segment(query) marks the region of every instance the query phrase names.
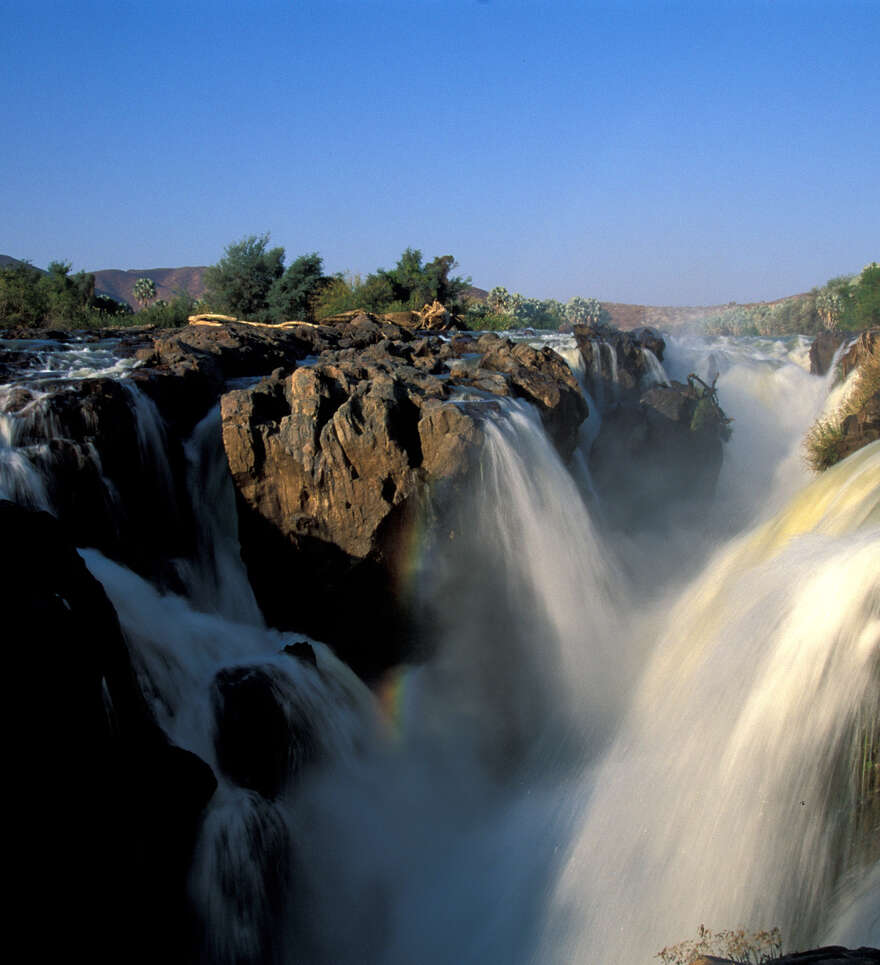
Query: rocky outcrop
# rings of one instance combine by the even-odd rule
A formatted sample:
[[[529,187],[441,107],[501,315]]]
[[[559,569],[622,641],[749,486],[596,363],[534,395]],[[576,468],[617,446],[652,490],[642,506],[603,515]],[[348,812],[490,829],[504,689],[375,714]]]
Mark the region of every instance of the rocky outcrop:
[[[194,526],[185,489],[184,453],[180,441],[168,438],[150,405],[132,386],[114,379],[100,378],[71,382],[43,381],[0,389],[0,412],[5,414],[19,454],[30,464],[31,492],[22,491],[22,501],[36,500],[49,506],[63,522],[76,545],[93,546],[162,585],[175,586],[176,575],[169,558],[188,554],[195,541]],[[27,479],[20,484],[27,490]]]
[[[270,665],[262,666],[240,666],[222,669],[215,678],[210,691],[215,718],[215,749],[218,765],[227,777],[239,786],[255,791],[269,800],[276,798],[284,788],[289,778],[297,774],[315,755],[315,741],[306,712],[290,699],[283,675]]]
[[[589,325],[574,325],[573,332],[584,362],[588,389],[601,408],[603,402],[630,401],[641,392],[652,370],[646,351],[651,352],[658,363],[663,361],[665,343],[659,333],[648,327],[627,332],[620,331],[603,324],[598,323]]]
[[[816,336],[811,344],[809,355],[811,374],[823,376],[827,373],[840,346],[844,344],[847,338],[842,332],[823,331]]]
[[[815,424],[807,435],[805,446],[808,461],[814,470],[825,470],[880,437],[880,329],[864,331],[840,358],[839,366],[843,376],[852,380],[837,412]]]
[[[880,960],[880,949],[869,947],[863,947],[856,949],[848,949],[842,946],[828,946],[822,948],[785,955],[778,958],[766,959],[766,965],[876,965]],[[692,965],[738,965],[734,960],[705,955],[693,960]]]
[[[730,435],[729,422],[720,407],[714,387],[691,375],[686,385],[675,381],[651,384],[664,357],[665,344],[661,336],[649,327],[624,333],[600,324],[575,326],[574,334],[584,362],[587,386],[602,414],[601,428],[590,452],[589,463],[595,487],[602,501],[605,516],[613,526],[628,528],[660,525],[701,511],[715,490],[722,460],[722,444]]]
[[[498,411],[498,399],[511,395],[532,401],[563,453],[570,454],[587,407],[570,370],[557,355],[486,335],[478,341],[465,337],[451,343],[433,339],[382,339],[362,349],[325,350],[313,364],[286,374],[279,372],[255,386],[226,393],[221,404],[224,445],[240,505],[239,521],[242,550],[258,599],[270,623],[320,635],[365,677],[377,673],[409,652],[410,619],[404,595],[396,591],[405,574],[408,543],[430,501],[464,483],[478,456],[482,421]],[[376,326],[367,318],[356,325]]]
[[[700,513],[714,492],[722,461],[722,444],[730,435],[729,422],[718,404],[713,388],[692,376],[687,385],[673,381],[669,385],[652,387],[634,404],[617,404],[604,415],[601,429],[590,453],[590,469],[611,525],[627,528],[663,525],[671,519],[680,520]]]
[[[201,814],[216,785],[209,767],[194,755],[168,743],[145,703],[114,611],[99,583],[90,575],[58,521],[47,514],[0,501],[4,551],[0,560],[0,584],[7,658],[5,706],[9,728],[7,777],[13,816],[5,863],[21,906],[15,913],[16,928],[35,937],[46,959],[65,958],[72,947],[88,948],[93,962],[154,962],[157,956],[181,963],[192,959],[193,920],[186,895],[187,876]],[[46,873],[51,873],[51,929],[46,930]]]

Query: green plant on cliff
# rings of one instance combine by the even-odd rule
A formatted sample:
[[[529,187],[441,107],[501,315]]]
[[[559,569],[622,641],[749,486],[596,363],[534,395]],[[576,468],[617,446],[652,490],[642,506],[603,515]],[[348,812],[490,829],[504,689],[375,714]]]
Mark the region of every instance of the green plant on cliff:
[[[880,357],[868,354],[852,376],[851,387],[838,409],[833,415],[817,421],[809,430],[804,441],[804,448],[807,464],[816,472],[824,471],[839,462],[845,456],[843,424],[847,418],[863,410],[871,398],[880,395]]]
[[[696,938],[666,947],[655,955],[666,965],[689,965],[703,956],[709,955],[720,956],[739,965],[760,965],[780,956],[782,952],[782,939],[778,928],[749,932],[742,928],[713,932],[701,924]]]

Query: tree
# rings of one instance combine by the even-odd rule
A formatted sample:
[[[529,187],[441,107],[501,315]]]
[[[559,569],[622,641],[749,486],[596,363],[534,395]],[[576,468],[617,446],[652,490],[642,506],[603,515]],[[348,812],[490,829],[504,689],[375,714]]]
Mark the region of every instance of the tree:
[[[273,285],[284,273],[284,260],[285,252],[283,247],[268,249],[269,233],[259,236],[250,236],[225,247],[225,257],[205,271],[206,300],[212,309],[254,321],[271,321],[271,312],[268,299]]]
[[[487,299],[489,306],[494,314],[508,314],[510,294],[504,286],[495,286],[489,293]]]
[[[140,277],[134,284],[132,291],[134,297],[142,309],[146,307],[150,302],[154,301],[157,295],[157,289],[154,280],[147,277]]]
[[[299,257],[293,261],[283,274],[273,282],[267,297],[269,311],[275,320],[310,320],[313,314],[313,300],[323,286],[324,277],[321,257],[316,253],[310,253]]]
[[[863,269],[859,276],[857,285],[852,295],[852,317],[855,328],[865,328],[880,325],[880,265],[873,261]]]
[[[606,321],[608,316],[598,300],[594,298],[586,298],[579,296],[574,296],[565,306],[566,319],[573,324],[598,324]]]

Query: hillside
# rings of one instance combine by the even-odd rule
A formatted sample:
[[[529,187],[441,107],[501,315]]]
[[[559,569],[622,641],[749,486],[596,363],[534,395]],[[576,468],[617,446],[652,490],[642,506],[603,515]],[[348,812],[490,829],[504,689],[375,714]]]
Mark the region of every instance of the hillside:
[[[187,292],[195,297],[201,296],[206,291],[203,279],[205,266],[197,267],[133,269],[128,270],[108,269],[95,271],[96,289],[120,301],[128,302],[134,309],[138,306],[132,292],[134,285],[139,278],[146,277],[151,278],[156,284],[158,298],[169,300],[181,292]]]

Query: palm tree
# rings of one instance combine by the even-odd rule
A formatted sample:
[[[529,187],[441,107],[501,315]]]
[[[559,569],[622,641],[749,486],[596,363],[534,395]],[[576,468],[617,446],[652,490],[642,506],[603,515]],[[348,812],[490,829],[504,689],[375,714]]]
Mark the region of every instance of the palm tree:
[[[147,277],[141,277],[135,283],[133,287],[133,295],[136,300],[142,309],[155,299],[157,294],[157,290],[155,282],[151,279]]]

